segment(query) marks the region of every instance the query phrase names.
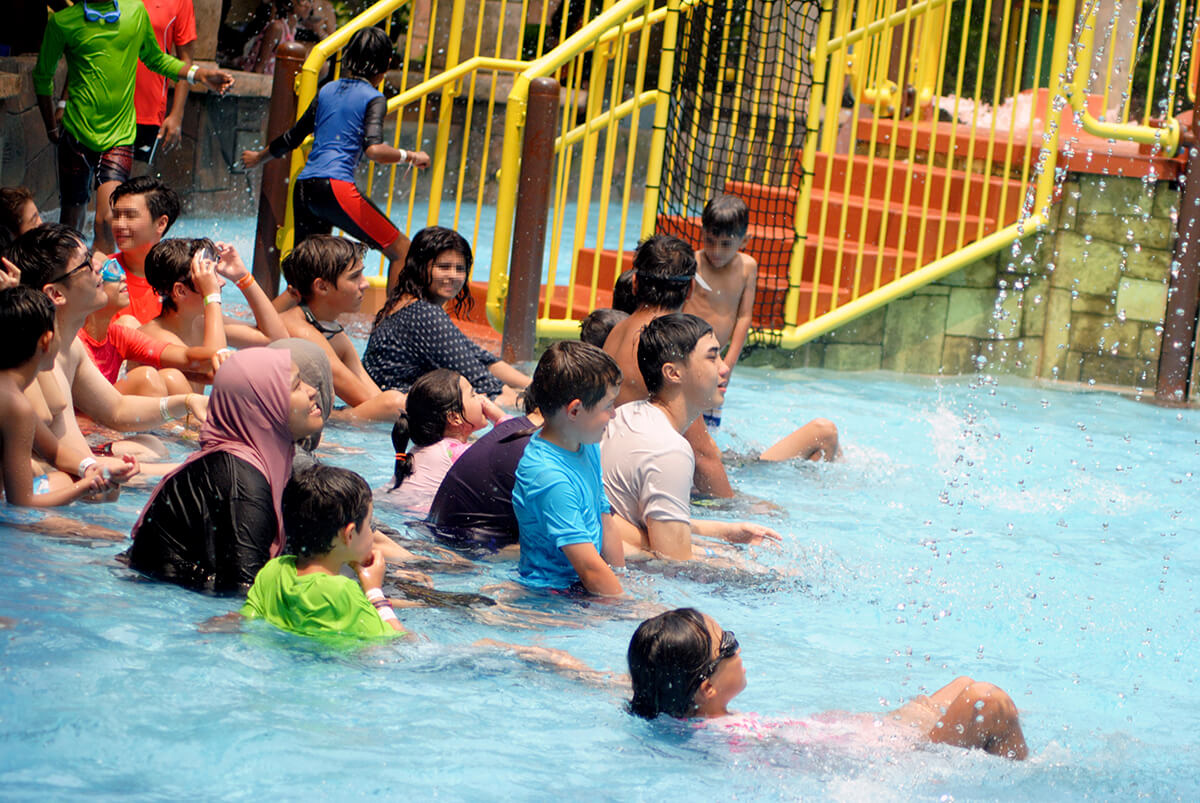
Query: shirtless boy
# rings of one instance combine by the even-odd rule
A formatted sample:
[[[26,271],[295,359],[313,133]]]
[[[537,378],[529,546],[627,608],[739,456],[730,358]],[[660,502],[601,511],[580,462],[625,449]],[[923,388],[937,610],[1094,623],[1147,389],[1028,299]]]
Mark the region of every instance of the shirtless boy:
[[[696,253],[697,274],[703,278],[707,287],[697,286],[682,307],[683,311],[701,317],[711,325],[721,348],[726,350],[724,360],[732,373],[746,340],[752,317],[757,277],[757,261],[740,251],[745,240],[749,222],[748,207],[739,197],[721,194],[707,202],[702,215],[703,249]],[[710,431],[714,431],[720,426],[720,408],[704,412],[704,420]]]
[[[162,313],[139,329],[142,333],[165,342],[186,347],[205,347],[212,348],[264,346],[271,342],[288,336],[287,331],[270,301],[246,268],[233,246],[204,239],[170,239],[159,242],[146,256],[146,278],[162,299]],[[257,323],[258,328],[223,315],[213,315],[210,306],[220,310],[223,277],[229,279],[241,290]],[[201,383],[193,378],[193,388],[198,390]]]
[[[280,314],[290,336],[308,340],[320,346],[328,356],[332,369],[335,394],[350,406],[353,414],[364,419],[393,421],[404,408],[405,394],[395,390],[382,391],[366,372],[353,343],[336,320],[342,314],[358,312],[368,283],[364,275],[362,256],[365,248],[347,239],[328,235],[312,235],[296,246],[282,262],[281,269],[288,283],[299,295],[299,304]]]

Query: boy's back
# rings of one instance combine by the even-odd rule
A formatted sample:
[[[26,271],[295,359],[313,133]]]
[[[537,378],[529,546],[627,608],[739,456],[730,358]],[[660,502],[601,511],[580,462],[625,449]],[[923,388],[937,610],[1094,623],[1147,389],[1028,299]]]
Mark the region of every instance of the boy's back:
[[[268,562],[257,575],[241,613],[248,618],[262,618],[279,628],[307,636],[333,635],[337,634],[360,638],[392,637],[397,633],[379,615],[357,582],[343,576],[320,573],[298,574],[295,556],[280,556]]]
[[[563,546],[591,542],[599,553],[602,547],[602,530],[601,515],[609,512],[609,504],[601,482],[599,446],[594,443],[583,444],[577,452],[570,452],[536,435],[530,439],[518,467],[512,499],[519,529],[520,550],[519,569],[523,582],[534,587],[564,589],[580,581],[579,575],[562,551]]]

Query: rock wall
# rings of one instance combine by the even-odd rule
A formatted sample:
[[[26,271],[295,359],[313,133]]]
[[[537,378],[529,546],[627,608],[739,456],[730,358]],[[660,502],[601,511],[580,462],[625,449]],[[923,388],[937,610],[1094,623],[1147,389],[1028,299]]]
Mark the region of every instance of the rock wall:
[[[792,352],[759,349],[746,358],[752,362],[811,366],[840,370],[892,370],[905,373],[954,375],[978,371],[1137,388],[1155,387],[1180,190],[1175,182],[1069,173],[1047,229],[894,302]]]

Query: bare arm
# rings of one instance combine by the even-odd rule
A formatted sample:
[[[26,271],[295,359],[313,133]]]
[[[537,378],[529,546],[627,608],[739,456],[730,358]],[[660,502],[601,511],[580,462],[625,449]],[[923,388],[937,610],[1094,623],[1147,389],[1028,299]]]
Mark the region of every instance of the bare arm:
[[[207,398],[196,393],[178,394],[164,397],[124,396],[115,389],[86,355],[82,355],[82,360],[78,361],[72,388],[72,395],[76,407],[94,420],[119,431],[145,431],[165,422],[159,405],[164,402],[168,420],[182,418],[190,412],[202,420],[206,418]],[[82,343],[77,339],[70,348],[83,348]]]
[[[532,381],[530,377],[524,374],[505,361],[501,360],[488,366],[488,371],[507,385],[519,389],[525,389]]]
[[[89,493],[104,489],[105,483],[100,472],[89,472],[88,476],[77,480],[66,488],[35,495],[33,489],[32,450],[37,419],[32,407],[24,396],[18,395],[6,406],[0,427],[0,434],[3,444],[3,474],[5,497],[9,504],[32,507],[50,507],[67,504]]]
[[[204,326],[203,345],[216,351],[226,347],[227,342],[220,300],[220,283],[216,270],[218,262],[204,257],[204,251],[197,251],[193,256],[189,275],[193,285],[204,298]],[[211,303],[207,299],[215,295],[218,299]]]
[[[396,148],[385,143],[376,143],[367,147],[364,151],[367,158],[377,163],[382,164],[410,163],[419,168],[428,166],[430,158],[424,151],[408,151]]]
[[[189,83],[185,80],[177,80],[174,85],[172,106],[169,113],[165,118],[160,128],[159,137],[164,147],[173,147],[181,141],[181,128],[184,111],[189,91]],[[190,68],[193,62],[193,42],[175,46],[178,58],[184,62],[186,68]]]
[[[752,320],[757,280],[757,264],[755,260],[743,253],[741,257],[745,265],[744,280],[744,287],[738,307],[736,321],[731,336],[728,350],[725,357],[725,362],[731,370],[735,367],[745,343]]]
[[[590,542],[585,542],[563,546],[561,550],[578,574],[582,584],[590,593],[602,596],[620,596],[623,592],[620,581],[601,555]]]
[[[288,337],[288,330],[270,300],[248,270],[233,246],[223,242],[217,244],[220,260],[216,266],[217,272],[236,283],[242,291],[258,326],[258,330],[266,337],[268,342]]]
[[[759,544],[766,540],[778,542],[782,540],[779,534],[771,528],[749,522],[727,522],[699,519],[691,519],[691,532],[701,536],[723,540],[733,543]]]
[[[646,524],[647,534],[651,550],[665,557],[676,560],[689,560],[692,556],[691,527],[690,522],[674,521],[664,521],[653,519],[647,519]]]
[[[601,518],[602,532],[602,541],[601,556],[610,567],[624,567],[625,565],[623,541],[620,528],[621,522],[626,526],[633,526],[623,520],[610,514],[603,514]]]

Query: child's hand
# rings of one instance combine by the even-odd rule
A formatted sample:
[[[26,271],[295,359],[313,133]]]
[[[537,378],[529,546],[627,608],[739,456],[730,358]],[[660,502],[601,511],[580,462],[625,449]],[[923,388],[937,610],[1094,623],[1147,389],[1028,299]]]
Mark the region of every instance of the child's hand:
[[[783,539],[777,532],[770,528],[749,522],[729,523],[724,535],[724,539],[732,543],[759,544],[766,540],[779,542]]]
[[[427,153],[423,151],[410,151],[409,154],[408,160],[414,167],[421,168],[428,167],[431,163],[431,159]]]
[[[481,396],[480,399],[483,412],[486,418],[494,425],[500,421],[505,415],[504,411],[493,401],[485,396]]]
[[[241,159],[243,166],[248,169],[252,169],[264,160],[270,152],[266,149],[260,151],[252,150],[245,150],[242,152]]]
[[[114,485],[124,484],[140,473],[140,467],[136,458],[131,455],[125,455],[119,458],[115,457],[98,457],[96,463],[84,473],[89,474],[94,471],[108,482]],[[107,471],[107,478],[103,475]]]
[[[231,281],[237,282],[250,273],[233,245],[223,242],[217,242],[216,245],[219,259],[215,267],[217,273]]]
[[[189,276],[193,285],[202,296],[207,296],[214,293],[219,293],[221,285],[216,270],[217,262],[207,257],[205,250],[200,250],[193,255],[191,267]]]
[[[379,548],[373,548],[370,556],[364,564],[354,563],[350,564],[358,576],[361,585],[365,591],[375,588],[381,588],[386,569],[386,562]]]
[[[201,424],[206,423],[209,398],[203,394],[199,393],[188,393],[185,399],[185,404],[190,415],[194,416]]]
[[[0,263],[4,267],[0,274],[0,290],[9,289],[16,286],[20,283],[21,271],[15,264],[5,257],[0,257]]]

